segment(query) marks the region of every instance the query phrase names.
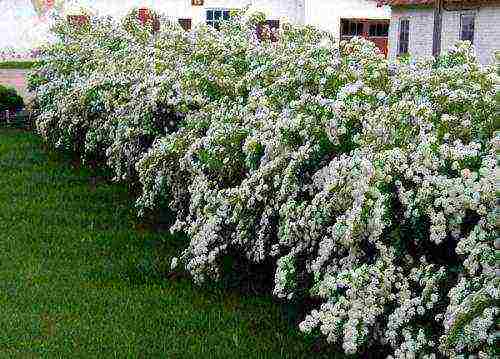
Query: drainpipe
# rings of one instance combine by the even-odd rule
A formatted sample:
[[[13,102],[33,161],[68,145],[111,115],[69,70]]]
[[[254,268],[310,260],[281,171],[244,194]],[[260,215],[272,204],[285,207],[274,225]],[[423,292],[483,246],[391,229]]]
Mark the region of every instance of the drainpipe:
[[[445,0],[435,0],[434,15],[434,19],[433,42],[433,46],[432,53],[435,57],[440,55],[441,49],[442,22],[443,2]]]

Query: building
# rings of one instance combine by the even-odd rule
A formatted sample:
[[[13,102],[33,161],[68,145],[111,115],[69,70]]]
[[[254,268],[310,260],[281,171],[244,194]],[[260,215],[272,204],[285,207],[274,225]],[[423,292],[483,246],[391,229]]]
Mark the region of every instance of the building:
[[[482,65],[494,64],[494,53],[500,49],[500,0],[441,0],[443,4],[440,17],[436,7],[435,0],[388,0],[383,3],[390,5],[392,12],[389,33],[389,58],[393,59],[398,56],[408,54],[414,56],[431,56],[440,51],[445,51],[452,47],[458,40],[467,40],[472,42],[475,47],[478,60]]]
[[[389,6],[380,6],[377,1],[369,0],[306,0],[305,5],[305,18],[307,23],[322,29],[330,31],[336,38],[340,39],[347,40],[354,36],[364,37],[374,42],[383,52],[387,54],[388,48],[388,31],[391,14]]]
[[[248,6],[252,11],[261,11],[265,13],[270,20],[281,21],[286,21],[294,23],[304,23],[303,14],[304,0],[155,0],[125,0],[89,1],[77,0],[72,2],[74,4],[82,4],[91,11],[100,15],[109,15],[117,17],[123,16],[127,13],[134,7],[150,9],[174,19],[179,19],[184,24],[190,24],[194,26],[201,23],[215,24],[220,20],[228,18],[230,11],[234,9],[241,9]]]
[[[310,24],[332,32],[337,39],[347,39],[353,36],[363,36],[376,42],[383,51],[387,52],[388,30],[391,8],[377,6],[377,0],[104,0],[0,0],[0,21],[6,30],[0,37],[0,47],[36,47],[48,30],[51,12],[56,12],[64,16],[76,16],[86,13],[97,15],[110,15],[114,17],[122,17],[133,8],[151,9],[179,21],[184,28],[189,29],[201,23],[217,26],[219,21],[229,16],[230,10],[249,7],[250,11],[260,11],[265,13],[270,25],[277,26],[284,21],[299,24]],[[37,32],[37,37],[30,36],[30,32]]]

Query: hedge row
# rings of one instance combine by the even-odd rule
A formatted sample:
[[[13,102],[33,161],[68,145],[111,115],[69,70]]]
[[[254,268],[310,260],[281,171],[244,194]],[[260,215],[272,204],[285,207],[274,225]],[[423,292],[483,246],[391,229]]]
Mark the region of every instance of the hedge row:
[[[286,301],[318,303],[300,323],[300,329],[309,335],[322,336],[348,353],[375,352],[400,358],[454,356],[461,354],[494,355],[494,329],[499,296],[495,252],[495,95],[493,70],[479,67],[471,47],[466,42],[439,58],[389,64],[373,45],[359,38],[337,44],[330,34],[308,27],[283,24],[273,43],[268,28],[259,41],[255,29],[264,19],[263,14],[237,15],[218,30],[202,25],[187,34],[176,24],[163,20],[161,30],[153,34],[150,28],[139,25],[135,11],[118,23],[108,18],[95,19],[79,27],[61,21],[55,29],[60,41],[44,50],[40,64],[29,80],[35,95],[38,131],[48,143],[110,167],[118,181],[139,181],[143,190],[137,201],[139,213],[168,205],[177,215],[172,230],[187,233],[190,242],[171,266],[183,265],[198,283],[219,279],[226,256],[245,257],[253,263],[273,264],[274,295]]]

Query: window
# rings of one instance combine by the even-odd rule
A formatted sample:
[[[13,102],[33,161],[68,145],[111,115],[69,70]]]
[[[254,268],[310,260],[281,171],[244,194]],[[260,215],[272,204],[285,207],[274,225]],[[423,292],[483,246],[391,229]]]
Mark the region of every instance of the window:
[[[461,20],[460,39],[464,41],[469,41],[473,44],[474,37],[474,33],[475,15],[473,14],[462,14],[461,16]]]
[[[266,20],[266,25],[270,27],[270,28],[275,30],[278,29],[279,29],[280,24],[279,20]]]
[[[220,27],[220,22],[223,20],[228,20],[230,17],[230,9],[208,9],[206,12],[207,20],[206,18],[206,23],[211,26],[215,27],[217,29],[221,28]]]
[[[407,54],[409,49],[409,23],[410,25],[409,19],[401,19],[400,21],[399,34],[399,47],[398,52],[400,55],[403,54]]]
[[[363,32],[363,22],[358,22],[345,19],[341,19],[342,29],[342,36],[362,36]]]
[[[371,23],[369,27],[369,36],[372,37],[388,37],[389,25],[390,24],[378,23]]]
[[[75,26],[83,26],[84,24],[88,24],[90,20],[90,17],[86,15],[68,15],[67,18],[69,23]]]
[[[271,32],[270,36],[270,40],[274,42],[278,40],[275,33],[273,32],[279,29],[280,24],[279,20],[266,20],[262,25],[258,25],[257,30],[257,37],[261,40],[263,36],[263,26],[267,26]]]
[[[189,31],[191,30],[192,22],[190,18],[181,18],[177,20],[181,26],[185,31]]]

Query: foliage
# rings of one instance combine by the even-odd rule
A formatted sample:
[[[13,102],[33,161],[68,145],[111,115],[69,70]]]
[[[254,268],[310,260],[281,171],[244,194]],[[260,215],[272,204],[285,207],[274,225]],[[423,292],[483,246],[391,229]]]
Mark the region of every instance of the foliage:
[[[61,41],[44,51],[43,66],[34,73],[32,84],[40,111],[37,123],[39,132],[51,144],[81,153],[84,158],[101,158],[114,171],[117,180],[141,181],[142,191],[137,203],[140,213],[167,202],[178,218],[170,230],[186,232],[191,240],[175,263],[183,264],[198,283],[219,279],[225,256],[236,253],[255,263],[275,262],[274,294],[281,299],[320,303],[300,323],[301,330],[340,345],[348,355],[377,347],[398,358],[480,353],[493,356],[494,324],[497,309],[499,279],[495,275],[495,149],[494,130],[495,94],[493,70],[480,68],[468,43],[459,43],[456,48],[440,58],[388,63],[373,44],[358,38],[335,45],[331,35],[312,28],[283,24],[275,41],[257,39],[255,28],[262,17],[240,14],[217,30],[203,25],[187,34],[177,25],[165,21],[157,34],[128,20],[119,25],[110,19],[94,19],[90,26],[74,31],[62,22],[56,29]]]

